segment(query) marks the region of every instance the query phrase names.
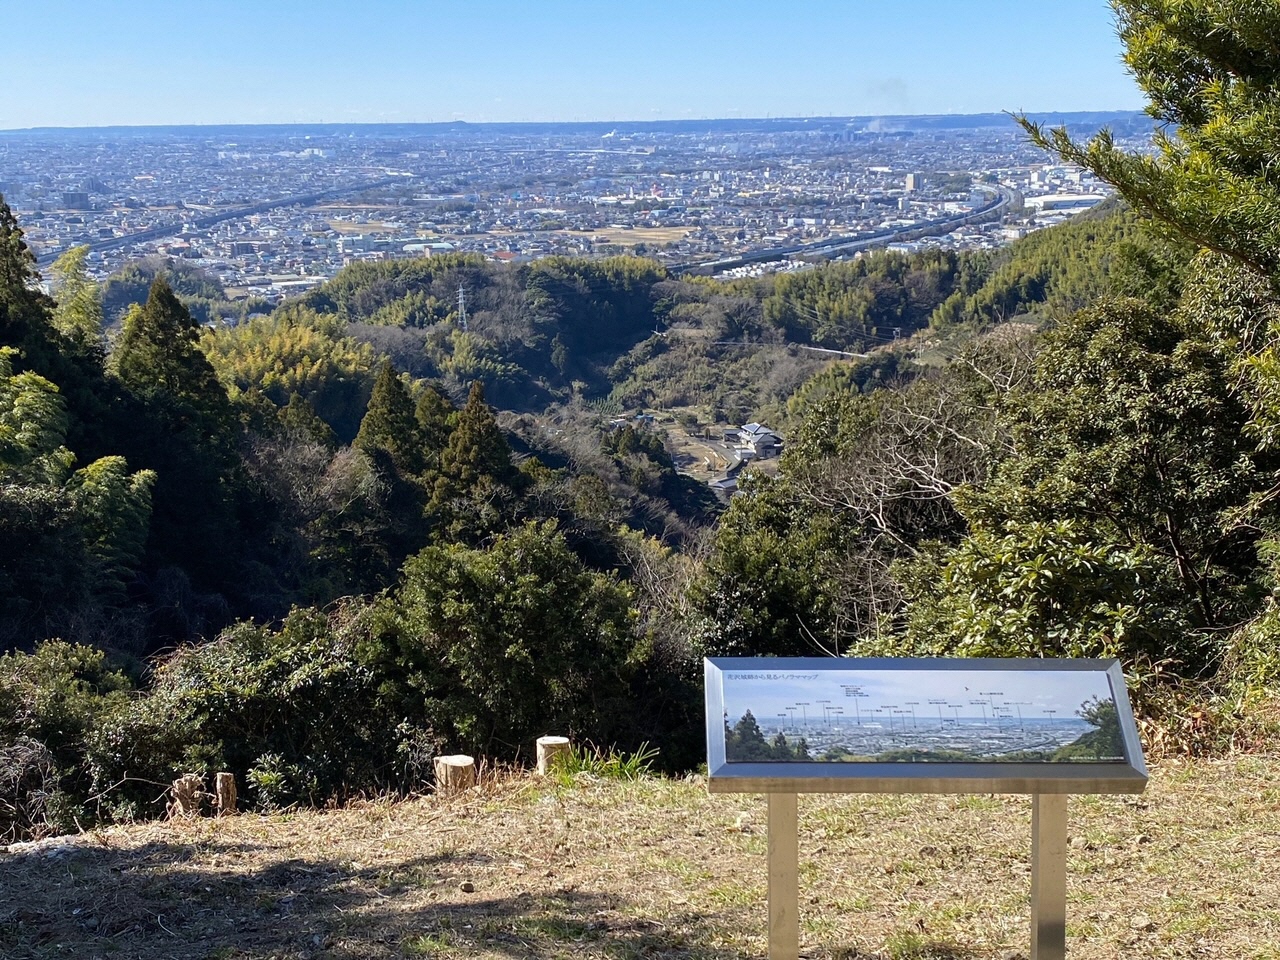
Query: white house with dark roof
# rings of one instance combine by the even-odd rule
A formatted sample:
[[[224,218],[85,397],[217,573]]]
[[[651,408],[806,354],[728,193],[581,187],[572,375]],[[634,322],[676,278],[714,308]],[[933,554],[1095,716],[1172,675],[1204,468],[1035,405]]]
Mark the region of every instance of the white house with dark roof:
[[[739,431],[739,441],[746,449],[751,451],[757,458],[764,459],[780,455],[783,443],[783,439],[773,431],[758,423],[753,422],[742,426]]]

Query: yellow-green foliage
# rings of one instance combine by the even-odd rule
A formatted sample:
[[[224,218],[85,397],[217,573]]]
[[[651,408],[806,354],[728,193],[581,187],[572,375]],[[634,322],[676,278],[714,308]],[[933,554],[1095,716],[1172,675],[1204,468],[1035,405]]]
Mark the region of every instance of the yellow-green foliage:
[[[256,389],[283,407],[294,392],[308,399],[321,417],[346,440],[353,436],[365,406],[373,378],[374,358],[372,348],[344,335],[345,323],[332,316],[324,316],[304,307],[292,307],[238,326],[204,331],[202,345],[221,381],[233,396]]]
[[[976,254],[960,255],[950,251],[929,251],[911,256],[894,253],[879,253],[847,263],[828,264],[819,269],[777,276],[762,303],[765,324],[785,330],[790,339],[804,339],[827,344],[846,344],[892,338],[896,332],[904,335],[925,324],[933,310],[951,294],[965,295],[975,289],[984,274],[985,256]]]
[[[345,267],[329,281],[307,295],[302,302],[308,307],[324,314],[336,314],[345,320],[366,320],[377,323],[406,323],[417,326],[425,326],[436,320],[446,319],[450,312],[454,288],[459,279],[485,271],[486,259],[478,254],[448,254],[414,259],[354,263]],[[397,309],[396,304],[407,297],[412,299],[403,309]]]
[[[503,361],[500,350],[494,342],[466,331],[452,330],[445,336],[429,343],[430,354],[442,373],[464,384],[478,379],[490,383],[506,380],[518,380],[522,372],[519,365]]]
[[[1141,217],[1111,202],[1086,215],[1049,229],[1038,231],[1009,246],[996,257],[991,273],[977,290],[956,289],[934,312],[930,322],[935,328],[957,323],[993,323],[1027,314],[1039,317],[1061,318],[1106,293],[1137,295],[1169,303],[1176,295],[1177,276],[1192,251],[1153,240]]]

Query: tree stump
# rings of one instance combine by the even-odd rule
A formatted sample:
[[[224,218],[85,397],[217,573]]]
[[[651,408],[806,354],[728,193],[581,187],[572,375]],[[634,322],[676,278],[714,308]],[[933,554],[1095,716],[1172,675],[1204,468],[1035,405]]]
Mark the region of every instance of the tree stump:
[[[475,761],[472,757],[464,755],[451,755],[434,758],[434,768],[437,794],[445,796],[456,794],[475,785],[476,781]]]
[[[536,741],[537,751],[537,773],[542,776],[549,773],[557,762],[568,758],[571,750],[571,744],[568,738],[560,736],[542,736]]]
[[[170,818],[199,816],[206,796],[203,778],[194,774],[187,774],[175,780],[171,787],[171,800],[168,806],[168,814]]]
[[[237,790],[234,775],[228,772],[217,772],[215,780],[215,803],[218,817],[236,813],[237,799]]]

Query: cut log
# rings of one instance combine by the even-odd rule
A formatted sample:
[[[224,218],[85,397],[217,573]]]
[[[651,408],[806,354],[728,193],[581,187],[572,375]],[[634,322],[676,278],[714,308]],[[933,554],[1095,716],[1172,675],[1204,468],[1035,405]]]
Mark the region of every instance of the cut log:
[[[175,780],[171,787],[171,800],[168,806],[168,814],[170,818],[199,816],[206,796],[203,778],[194,774],[187,774]]]
[[[537,773],[542,776],[549,773],[556,763],[568,758],[571,750],[571,744],[568,738],[560,736],[543,736],[536,741],[537,751]]]
[[[437,795],[452,795],[470,788],[476,784],[475,760],[471,757],[465,755],[438,756],[434,760],[434,767]]]
[[[217,772],[215,780],[215,803],[218,817],[236,813],[237,799],[237,790],[234,775],[229,772]]]

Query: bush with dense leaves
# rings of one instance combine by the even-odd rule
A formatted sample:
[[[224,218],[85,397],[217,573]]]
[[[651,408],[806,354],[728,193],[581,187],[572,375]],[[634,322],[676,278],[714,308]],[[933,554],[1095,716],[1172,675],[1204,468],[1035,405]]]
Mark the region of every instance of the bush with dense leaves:
[[[687,666],[654,656],[650,645],[638,639],[629,589],[614,578],[585,568],[552,525],[527,524],[483,548],[429,547],[406,564],[400,588],[373,602],[350,601],[328,613],[296,608],[277,629],[241,622],[212,642],[180,649],[157,666],[148,693],[100,712],[91,729],[78,729],[88,775],[82,794],[110,789],[108,812],[122,816],[158,813],[157,789],[181,774],[231,770],[246,787],[248,799],[264,808],[371,792],[420,789],[428,782],[431,757],[442,750],[505,759],[528,756],[538,735],[558,733],[632,749],[645,740],[671,746],[676,756],[689,757],[688,740],[701,732],[690,708],[698,692],[688,683]],[[634,706],[641,694],[651,706],[638,717]]]
[[[374,663],[381,682],[380,694],[391,708],[429,718],[437,734],[467,752],[510,757],[527,753],[540,734],[574,734],[605,743],[626,735],[633,708],[628,696],[631,677],[645,652],[636,643],[629,589],[613,577],[586,569],[551,524],[530,524],[495,539],[488,550],[457,545],[430,547],[406,564],[402,586],[396,595],[399,615],[394,635],[387,635],[377,647],[362,651],[364,661]]]
[[[37,835],[74,829],[78,821],[92,818],[79,810],[92,790],[92,778],[84,757],[87,740],[104,719],[124,706],[131,684],[123,674],[109,668],[103,651],[59,641],[47,641],[30,654],[14,652],[0,656],[0,837]]]

